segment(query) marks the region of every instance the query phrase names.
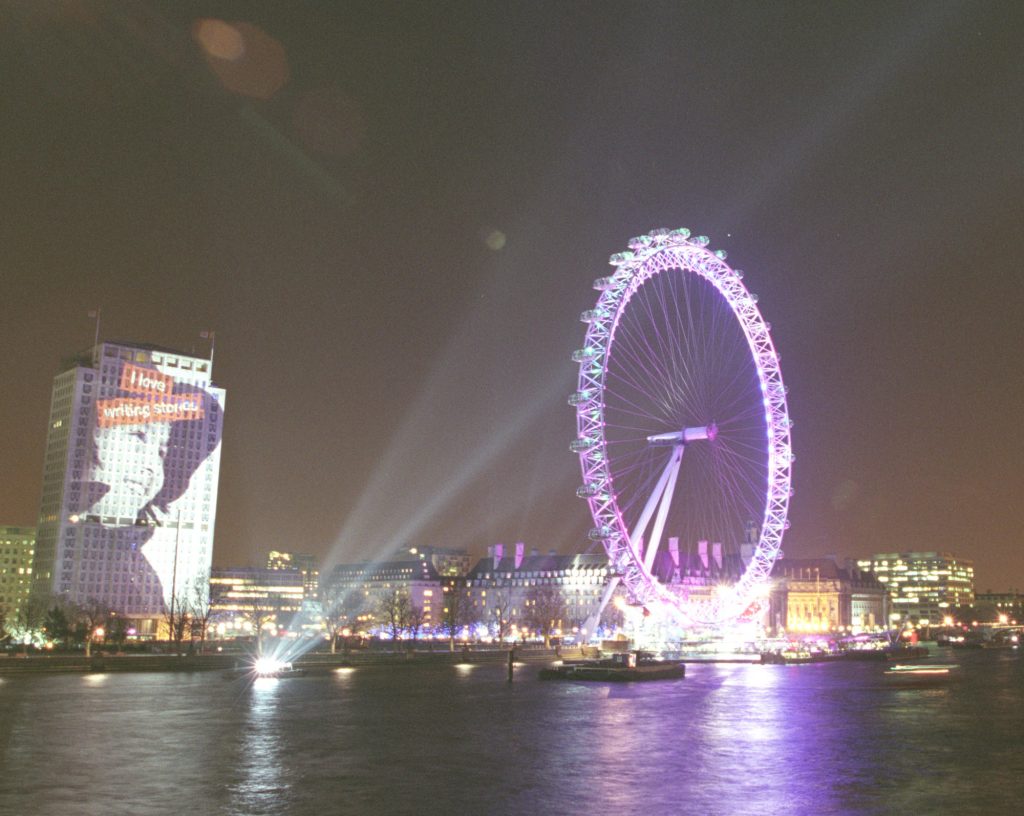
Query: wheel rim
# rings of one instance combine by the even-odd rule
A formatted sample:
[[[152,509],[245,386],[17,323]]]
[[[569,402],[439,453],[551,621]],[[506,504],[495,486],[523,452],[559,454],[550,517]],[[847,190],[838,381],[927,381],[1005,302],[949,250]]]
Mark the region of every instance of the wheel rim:
[[[740,616],[761,593],[779,552],[787,520],[792,458],[786,392],[769,328],[738,272],[725,263],[725,253],[708,250],[705,236],[691,237],[687,230],[656,230],[630,241],[630,250],[612,256],[613,273],[593,284],[601,293],[594,308],[580,316],[588,325],[584,347],[572,355],[580,367],[577,390],[569,400],[577,408],[577,437],[570,447],[580,456],[583,484],[577,494],[587,499],[595,525],[589,537],[602,543],[628,594],[639,604],[663,604],[683,623],[723,624]],[[688,567],[701,567],[699,540],[708,542],[705,558],[714,574],[715,543],[722,542],[737,556],[741,530],[749,524],[753,532],[739,579],[731,586],[697,590],[684,579]],[[674,559],[669,537],[680,538],[680,556]]]

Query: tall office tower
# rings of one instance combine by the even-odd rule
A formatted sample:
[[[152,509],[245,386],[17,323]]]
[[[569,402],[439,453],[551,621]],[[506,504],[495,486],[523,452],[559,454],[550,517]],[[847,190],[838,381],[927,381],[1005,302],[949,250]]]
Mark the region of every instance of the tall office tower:
[[[21,610],[28,597],[31,585],[36,537],[36,530],[32,528],[9,526],[0,526],[0,613],[8,630],[18,625]]]
[[[175,607],[207,601],[214,531],[225,391],[212,385],[210,360],[150,345],[106,342],[64,361],[54,381],[43,477],[43,491],[37,536],[35,586],[73,603],[102,607],[129,619],[142,636],[154,634],[161,618],[174,599]]]

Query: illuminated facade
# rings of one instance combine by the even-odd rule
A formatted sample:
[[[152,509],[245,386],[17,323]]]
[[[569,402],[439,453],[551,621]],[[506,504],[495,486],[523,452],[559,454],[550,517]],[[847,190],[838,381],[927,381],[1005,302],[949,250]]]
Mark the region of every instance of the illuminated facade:
[[[990,591],[976,593],[975,600],[977,606],[990,605],[995,609],[997,616],[1005,615],[1008,621],[1024,621],[1024,594],[1014,590],[1006,592],[994,592]]]
[[[336,565],[323,582],[322,597],[346,606],[351,617],[373,619],[384,604],[398,592],[406,594],[412,607],[422,612],[422,627],[428,629],[438,628],[443,619],[443,600],[444,586],[468,570],[469,556],[465,551],[415,547],[408,550],[408,556],[400,560]]]
[[[772,588],[769,599],[768,628],[778,633],[857,633],[886,628],[888,621],[889,598],[885,586],[870,573],[862,571],[851,565],[843,566],[831,558],[801,559],[783,558],[776,562],[772,572]]]
[[[225,391],[212,385],[212,361],[155,346],[105,342],[64,361],[53,385],[45,459],[34,576],[36,588],[77,604],[97,603],[133,621],[141,635],[151,634],[173,595],[178,602],[206,597],[212,555]]]
[[[0,526],[0,614],[4,619],[8,628],[15,625],[22,607],[26,601],[31,588],[34,556],[36,544],[36,530],[32,528],[9,526]]]
[[[554,625],[565,634],[583,627],[587,620],[598,611],[609,575],[608,562],[604,555],[590,554],[575,555],[539,554],[534,549],[527,555],[522,544],[517,544],[511,555],[505,555],[502,544],[490,547],[488,556],[480,561],[466,577],[466,584],[473,623],[486,625],[492,631],[497,629],[496,617],[507,621],[509,629],[529,629],[533,616],[528,607],[537,591],[544,588],[556,588],[563,606],[561,616]]]
[[[267,568],[272,570],[291,569],[297,569],[302,573],[305,598],[310,599],[316,599],[319,594],[319,568],[317,558],[310,554],[287,552],[272,550],[268,553]]]
[[[975,599],[973,562],[948,553],[934,552],[875,553],[871,558],[858,560],[859,569],[872,572],[887,588],[891,601],[891,621],[896,622],[909,620],[923,624],[941,624],[951,610],[961,606],[973,604]]]
[[[273,569],[250,567],[213,569],[210,578],[210,596],[211,622],[219,636],[232,636],[253,633],[256,627],[287,625],[304,604],[304,575],[299,569]]]

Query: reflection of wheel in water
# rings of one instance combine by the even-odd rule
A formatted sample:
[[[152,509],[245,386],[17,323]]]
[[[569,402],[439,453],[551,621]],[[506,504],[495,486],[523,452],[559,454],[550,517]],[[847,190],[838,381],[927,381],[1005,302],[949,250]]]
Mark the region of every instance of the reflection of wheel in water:
[[[580,315],[588,325],[584,347],[572,355],[579,364],[578,388],[569,401],[577,410],[577,436],[570,448],[580,456],[583,483],[576,494],[588,500],[595,525],[589,536],[604,545],[612,567],[635,603],[665,603],[683,623],[725,623],[742,615],[760,593],[779,554],[788,508],[792,459],[786,393],[769,330],[739,272],[725,264],[725,252],[707,250],[708,238],[680,230],[654,230],[629,242],[630,250],[611,256],[614,273],[593,283],[600,294],[596,306]],[[707,575],[728,574],[730,564],[735,567],[729,585],[708,586]]]

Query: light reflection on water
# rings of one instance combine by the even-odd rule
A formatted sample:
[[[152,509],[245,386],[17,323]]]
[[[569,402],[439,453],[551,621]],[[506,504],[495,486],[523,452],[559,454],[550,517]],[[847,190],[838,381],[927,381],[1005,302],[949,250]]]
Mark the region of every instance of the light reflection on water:
[[[539,682],[534,665],[519,665],[510,685],[505,665],[364,667],[317,676],[240,682],[209,674],[179,674],[6,677],[0,687],[0,814],[238,814],[509,814],[546,813],[847,814],[1016,812],[1024,789],[1024,757],[1017,738],[1024,727],[1024,660],[1015,654],[964,654],[963,681],[939,690],[900,690],[883,686],[880,666],[864,664],[690,666],[683,681],[630,685]]]
[[[282,776],[282,759],[280,755],[284,741],[279,706],[279,693],[282,680],[267,677],[253,679],[249,690],[246,720],[238,741],[236,762],[237,780],[228,785],[230,799],[228,811],[240,813],[262,813],[271,802],[279,811],[290,798],[286,783]]]

